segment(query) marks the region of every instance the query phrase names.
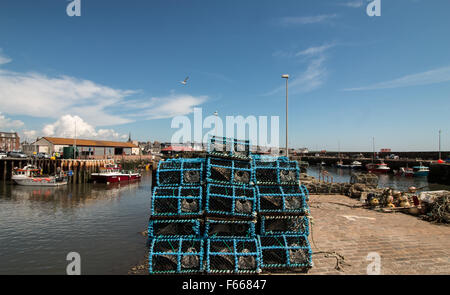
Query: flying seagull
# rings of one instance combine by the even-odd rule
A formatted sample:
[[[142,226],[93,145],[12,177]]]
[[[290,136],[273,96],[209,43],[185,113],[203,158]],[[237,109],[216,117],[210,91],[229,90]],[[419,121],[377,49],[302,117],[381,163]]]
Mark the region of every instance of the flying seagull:
[[[183,80],[185,81],[180,81],[181,84],[186,85],[189,78],[189,76],[188,76]]]

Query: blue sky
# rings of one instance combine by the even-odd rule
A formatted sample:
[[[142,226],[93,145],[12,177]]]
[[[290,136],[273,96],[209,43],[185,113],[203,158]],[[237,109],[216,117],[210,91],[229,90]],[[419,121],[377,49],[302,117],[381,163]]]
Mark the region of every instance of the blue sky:
[[[366,13],[367,0],[317,1],[215,1],[151,1],[81,0],[81,17],[70,17],[65,13],[69,0],[22,1],[5,0],[0,3],[0,129],[19,131],[24,139],[43,135],[70,136],[76,119],[78,136],[123,140],[131,130],[133,139],[169,141],[176,130],[170,128],[173,116],[180,115],[192,116],[193,107],[201,107],[205,117],[217,110],[220,116],[280,116],[280,144],[284,143],[285,98],[283,74],[290,73],[289,102],[289,146],[317,149],[337,150],[339,141],[342,150],[371,150],[374,136],[377,148],[391,148],[395,150],[437,150],[438,129],[442,129],[443,149],[450,150],[450,31],[450,1],[382,0],[381,17],[369,17]],[[190,76],[187,86],[178,82]]]

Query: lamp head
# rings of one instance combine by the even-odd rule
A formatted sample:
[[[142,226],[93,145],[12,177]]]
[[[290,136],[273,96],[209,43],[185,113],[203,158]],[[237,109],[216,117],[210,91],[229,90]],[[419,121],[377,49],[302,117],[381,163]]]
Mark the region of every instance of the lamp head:
[[[280,77],[287,79],[289,78],[289,75],[287,74],[285,74]]]

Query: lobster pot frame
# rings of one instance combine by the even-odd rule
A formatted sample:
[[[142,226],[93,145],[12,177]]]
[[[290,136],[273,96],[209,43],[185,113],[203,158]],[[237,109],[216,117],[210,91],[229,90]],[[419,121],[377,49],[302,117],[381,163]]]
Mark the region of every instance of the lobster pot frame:
[[[206,271],[209,273],[260,273],[260,253],[257,239],[235,238],[233,239],[207,239],[206,256]]]
[[[253,172],[250,161],[241,161],[229,159],[215,158],[209,157],[207,161],[207,169],[206,178],[207,182],[212,183],[232,184],[239,185],[247,185],[252,184]]]
[[[300,170],[297,161],[289,161],[287,157],[256,156],[253,158],[254,180],[254,184],[269,185],[298,185],[300,178]]]
[[[306,186],[302,184],[301,186],[300,184],[300,190],[305,196],[305,198],[308,202],[309,200],[309,191]]]
[[[244,238],[242,237],[251,238],[255,238],[256,235],[255,230],[255,221],[231,220],[223,220],[207,219],[205,222],[205,237],[213,239],[214,238]]]
[[[200,237],[200,221],[196,219],[177,219],[175,220],[150,220],[148,228],[148,237],[177,238],[196,238]]]
[[[203,183],[204,173],[205,160],[200,158],[196,159],[171,159],[164,161],[160,161],[158,165],[157,176],[157,186],[163,186],[196,185],[200,185]]]
[[[185,216],[200,216],[203,212],[202,202],[203,190],[202,186],[188,186],[166,187],[154,187],[151,203],[151,216],[167,216],[171,217],[178,216],[180,217]]]
[[[299,185],[287,186],[261,186],[256,186],[258,205],[258,211],[261,213],[293,213],[302,215],[309,214],[309,208],[307,203],[305,194],[302,190]]]
[[[256,193],[253,187],[224,185],[212,184],[208,184],[207,189],[205,210],[206,214],[222,216],[228,216],[252,218],[256,216]]]
[[[260,236],[258,237],[261,254],[261,269],[272,269],[299,268],[309,269],[312,265],[312,251],[306,236],[302,235],[281,235],[277,236]]]
[[[203,271],[204,246],[204,241],[201,239],[187,239],[183,238],[173,239],[157,238],[159,239],[154,239],[150,242],[149,257],[149,273],[152,274],[189,273],[199,273]]]
[[[261,235],[281,235],[285,234],[300,235],[309,236],[309,218],[305,216],[261,216],[260,229]]]
[[[208,142],[208,154],[216,157],[220,157],[233,158],[245,160],[250,160],[250,154],[251,156],[250,147],[250,142],[247,140],[238,140],[224,137],[220,137],[212,136]]]

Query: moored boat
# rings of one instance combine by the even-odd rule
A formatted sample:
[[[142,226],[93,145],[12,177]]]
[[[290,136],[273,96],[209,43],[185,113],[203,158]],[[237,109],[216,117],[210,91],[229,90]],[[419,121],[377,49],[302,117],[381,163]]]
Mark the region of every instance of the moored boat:
[[[395,172],[394,174],[398,176],[403,176],[410,177],[414,176],[413,168],[411,168],[405,167],[407,168],[401,167],[400,170],[396,171]]]
[[[53,176],[49,176],[41,175],[41,169],[33,165],[27,165],[23,168],[15,168],[11,179],[18,185],[31,186],[57,186],[66,185],[68,181],[67,182],[67,177],[63,172]]]
[[[424,166],[420,163],[420,165],[419,166],[415,166],[412,168],[413,172],[413,175],[416,176],[420,177],[423,176],[428,176],[429,172],[430,171],[428,167]]]
[[[336,163],[336,167],[339,168],[345,169],[346,168],[350,168],[350,165],[346,165],[342,163],[344,162],[341,160]]]
[[[350,164],[343,164],[343,161],[341,160],[342,161],[338,161],[336,165],[337,168],[346,169],[358,169],[362,167],[362,163],[358,161],[354,161]]]
[[[390,168],[383,162],[379,163],[371,163],[366,165],[368,172],[373,173],[388,173],[390,170]]]
[[[358,161],[353,161],[350,166],[352,170],[353,169],[358,169],[362,168],[362,163]]]
[[[120,167],[113,164],[109,164],[104,167],[102,167],[100,173],[92,173],[91,176],[93,182],[105,183],[110,184],[108,183],[126,182],[138,180],[141,178],[141,174],[137,172],[127,171],[122,171]]]

